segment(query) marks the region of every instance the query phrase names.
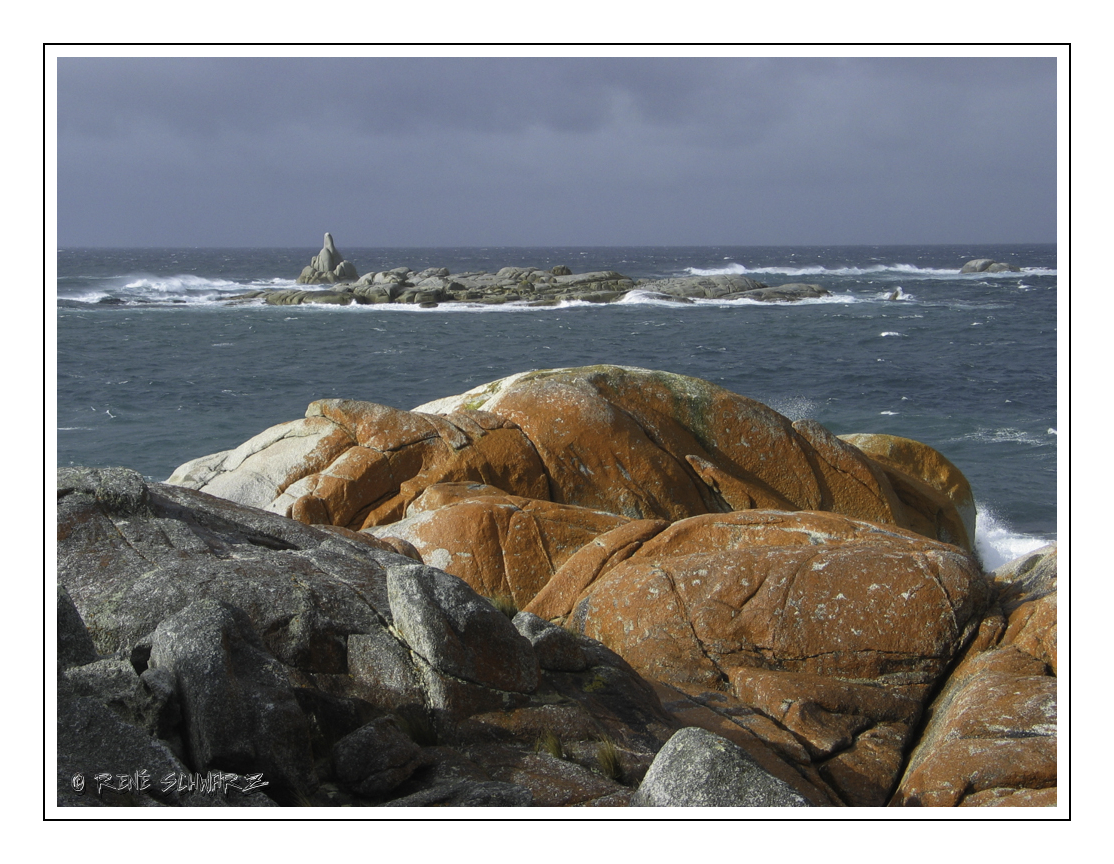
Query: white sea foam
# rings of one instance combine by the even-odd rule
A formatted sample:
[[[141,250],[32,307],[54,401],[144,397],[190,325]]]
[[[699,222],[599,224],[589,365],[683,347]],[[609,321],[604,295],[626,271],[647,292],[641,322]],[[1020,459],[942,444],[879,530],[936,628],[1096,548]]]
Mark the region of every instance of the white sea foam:
[[[1023,430],[1011,427],[992,428],[981,427],[975,431],[950,439],[954,441],[975,441],[980,443],[1001,444],[1021,444],[1033,446],[1049,445],[1047,434],[1044,436],[1027,432]]]
[[[794,276],[883,276],[889,274],[899,274],[914,278],[953,278],[960,275],[959,269],[918,267],[910,264],[879,264],[866,267],[855,267],[831,268],[820,265],[797,267],[783,265],[759,267],[749,267],[733,262],[723,267],[706,269],[692,267],[686,268],[686,272],[694,276],[771,274]],[[1023,268],[1023,274],[1039,276],[1057,276],[1057,270],[1045,268]],[[966,276],[973,275],[983,278],[1017,278],[1017,272],[962,274]]]
[[[985,570],[991,571],[1018,557],[1048,544],[1047,538],[1017,532],[989,507],[976,502],[976,534],[975,541],[976,551]]]
[[[900,337],[904,335],[904,334],[894,331],[888,331],[880,333],[880,337]]]

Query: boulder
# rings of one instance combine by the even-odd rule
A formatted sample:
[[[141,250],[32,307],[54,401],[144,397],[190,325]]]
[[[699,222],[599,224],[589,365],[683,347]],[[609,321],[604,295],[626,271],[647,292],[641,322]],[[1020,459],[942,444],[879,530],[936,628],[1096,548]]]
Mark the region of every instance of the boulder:
[[[1057,766],[1057,609],[1056,546],[1049,546],[1011,561],[994,572],[995,603],[982,622],[978,634],[929,708],[921,737],[911,755],[891,804],[895,806],[1052,806],[1056,805]]]
[[[1021,272],[1021,268],[1015,265],[1001,262],[996,262],[991,259],[973,259],[962,266],[959,272],[964,274],[975,273],[982,273],[986,272],[990,273],[1005,272]]]
[[[905,527],[973,551],[976,525],[976,510],[972,489],[962,472],[941,454],[927,445],[913,440],[885,434],[851,434],[840,436],[840,440],[849,444],[868,457],[884,475],[903,506]]]
[[[492,689],[522,693],[532,692],[538,685],[538,662],[529,641],[518,632],[508,618],[479,596],[460,579],[433,568],[411,563],[389,566],[387,577],[387,587],[396,629],[408,645],[437,672]]]
[[[203,773],[215,769],[243,774],[261,772],[273,786],[302,793],[316,786],[309,728],[283,667],[266,651],[245,612],[219,600],[202,598],[160,622],[149,641],[148,668],[169,672],[181,704],[190,763]]]
[[[358,794],[370,797],[382,796],[392,790],[410,777],[419,766],[421,748],[402,732],[395,718],[390,716],[377,719],[344,737],[333,746],[332,756],[337,780]]]
[[[724,691],[771,720],[770,729],[787,729],[804,747],[796,755],[802,766],[814,766],[847,804],[882,804],[900,775],[903,754],[926,701],[952,659],[972,637],[990,592],[973,557],[951,545],[931,541],[910,532],[852,520],[834,514],[756,511],[699,516],[674,523],[597,579],[580,596],[569,619],[570,626],[616,651],[643,675],[693,694]]]
[[[631,801],[631,806],[715,807],[810,807],[810,802],[781,780],[763,770],[742,748],[711,732],[697,726],[679,730],[657,754],[649,770]]]
[[[357,529],[402,519],[406,506],[428,486],[438,483],[466,481],[490,484],[511,493],[533,498],[547,498],[548,485],[543,467],[532,445],[514,425],[484,412],[465,410],[443,417],[403,411],[372,403],[333,399],[314,402],[308,407],[305,419],[274,426],[234,450],[186,463],[175,471],[167,482],[203,491],[247,505],[263,508],[308,523],[326,523]]]
[[[746,299],[761,302],[797,302],[804,299],[813,299],[830,296],[831,292],[816,283],[788,283],[777,286],[773,286],[724,295],[723,299]]]

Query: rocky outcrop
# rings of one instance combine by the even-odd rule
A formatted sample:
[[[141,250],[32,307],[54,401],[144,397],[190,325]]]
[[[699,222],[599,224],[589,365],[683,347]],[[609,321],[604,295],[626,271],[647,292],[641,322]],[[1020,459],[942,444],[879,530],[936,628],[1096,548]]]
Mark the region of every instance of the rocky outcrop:
[[[625,804],[656,753],[680,725],[662,707],[651,685],[601,644],[527,617],[514,624],[459,579],[386,550],[366,536],[319,529],[191,490],[146,482],[128,469],[61,469],[58,487],[59,707],[58,800],[61,805],[170,805],[377,804],[485,806]],[[197,779],[236,775],[238,785],[257,773],[262,786],[250,793],[198,788]],[[602,740],[614,742],[622,770],[606,774],[598,762]],[[117,780],[143,770],[143,789]],[[167,777],[192,779],[190,788],[161,782]],[[108,772],[112,785],[94,781]]]
[[[830,806],[1047,804],[1055,802],[1055,551],[1043,550],[987,576],[973,555],[973,497],[961,472],[931,447],[881,434],[836,437],[815,421],[791,421],[764,406],[700,380],[634,368],[601,366],[523,373],[408,411],[348,399],[314,402],[303,419],[273,427],[235,449],[186,463],[167,484],[148,483],[128,469],[62,469],[58,486],[59,803],[67,804],[206,805],[189,789],[77,792],[73,775],[145,764],[168,774],[262,776],[268,786],[224,803],[419,806]]]
[[[513,522],[520,527],[522,561],[548,559],[542,569],[552,574],[583,544],[618,525],[613,519],[535,503],[546,501],[633,520],[678,520],[701,514],[754,509],[823,510],[920,531],[930,537],[970,547],[962,516],[927,479],[904,474],[896,456],[884,465],[810,420],[793,423],[763,405],[696,378],[625,367],[603,366],[522,373],[406,412],[371,403],[326,399],[309,405],[305,419],[275,426],[233,450],[197,459],[178,468],[168,481],[313,524],[326,523],[358,530],[399,523],[411,508],[410,520],[386,532],[437,554],[450,571],[472,579],[448,535],[458,530],[473,538],[484,531],[489,552],[466,550],[488,562],[508,551],[504,539]],[[512,559],[499,577],[497,567],[474,565],[526,603],[546,580],[533,571],[517,573]],[[486,501],[459,487],[429,488],[447,483],[488,485]],[[912,464],[918,471],[932,449],[919,445],[925,451]],[[560,541],[550,528],[558,521],[567,525]],[[477,516],[487,514],[471,528],[460,524]],[[535,501],[498,501],[499,494]],[[448,507],[449,488],[457,501]]]
[[[633,289],[659,300],[691,304],[694,299],[745,300],[764,302],[793,302],[830,295],[830,291],[816,284],[792,283],[773,287],[740,275],[682,277],[662,280],[635,280],[615,271],[597,271],[575,274],[563,264],[549,269],[507,266],[493,273],[479,271],[451,274],[447,268],[428,268],[416,273],[406,266],[367,274],[358,279],[351,263],[341,260],[327,233],[324,247],[296,280],[301,284],[338,283],[334,288],[322,291],[294,289],[255,290],[229,299],[233,304],[256,300],[272,305],[296,305],[305,303],[350,304],[411,304],[426,308],[457,302],[491,305],[517,303],[529,306],[552,306],[568,302],[609,303],[624,299]]]
[[[406,518],[367,531],[385,541],[395,538],[409,542],[423,560],[463,578],[476,590],[487,596],[508,596],[521,606],[528,604],[572,555],[599,535],[628,522],[627,518],[596,510],[506,494],[483,484],[455,483],[430,485],[408,508]]]
[[[960,270],[961,274],[980,273],[1021,272],[1021,268],[1012,264],[1000,262],[996,262],[992,259],[985,259],[973,259],[962,266]]]
[[[356,280],[358,276],[355,266],[349,261],[345,260],[336,248],[331,233],[325,233],[323,248],[303,270],[297,279],[297,283],[304,284],[347,282]],[[324,299],[314,299],[312,300],[301,300],[297,302],[332,302]]]
[[[897,806],[1047,806],[1056,804],[1057,768],[1057,548],[1051,545],[1003,565],[993,575],[996,598],[976,637],[929,708],[924,729],[891,803]]]
[[[970,640],[987,602],[987,589],[974,558],[953,546],[831,514],[757,511],[695,517],[674,523],[585,588],[569,614],[570,626],[616,651],[643,675],[692,695],[725,692],[769,722],[750,730],[800,764],[801,771],[816,769],[844,803],[859,806],[884,804],[900,775],[902,760],[923,708],[950,661]]]
[[[638,285],[640,290],[681,298],[701,298],[723,300],[745,299],[766,302],[793,302],[808,298],[815,298],[830,295],[829,291],[816,284],[794,283],[773,287],[741,275],[727,274],[723,275],[682,277],[643,282]]]

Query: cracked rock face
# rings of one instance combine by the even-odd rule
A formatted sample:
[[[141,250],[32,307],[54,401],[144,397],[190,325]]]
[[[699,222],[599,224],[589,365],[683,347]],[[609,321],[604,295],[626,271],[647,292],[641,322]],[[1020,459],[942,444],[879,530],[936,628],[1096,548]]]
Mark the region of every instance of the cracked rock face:
[[[725,692],[772,722],[773,726],[758,732],[784,751],[776,730],[787,730],[804,748],[795,754],[802,765],[815,766],[847,804],[883,804],[900,773],[903,752],[930,692],[954,655],[969,639],[987,602],[987,586],[973,557],[953,546],[831,514],[759,512],[701,516],[674,523],[591,584],[576,603],[570,620],[580,632],[609,646],[644,675],[692,694]]]
[[[997,599],[980,626],[979,633],[931,705],[925,729],[910,758],[892,804],[903,806],[1028,806],[1055,805],[1057,792],[1057,548],[1051,545],[1008,563],[993,573]]]
[[[399,797],[403,806],[625,805],[635,782],[678,724],[662,709],[654,689],[606,647],[540,620],[518,627],[458,578],[399,555],[363,533],[320,529],[190,490],[146,482],[133,470],[72,468],[58,471],[58,804],[65,806],[129,805],[250,806],[302,803],[380,805]],[[211,772],[264,775],[266,791],[236,798],[159,791],[160,777]],[[83,794],[70,785],[74,773],[129,772],[148,771],[156,792]],[[619,742],[626,786],[596,773],[596,752],[603,737]],[[561,757],[538,756],[536,743],[543,734],[555,736]]]

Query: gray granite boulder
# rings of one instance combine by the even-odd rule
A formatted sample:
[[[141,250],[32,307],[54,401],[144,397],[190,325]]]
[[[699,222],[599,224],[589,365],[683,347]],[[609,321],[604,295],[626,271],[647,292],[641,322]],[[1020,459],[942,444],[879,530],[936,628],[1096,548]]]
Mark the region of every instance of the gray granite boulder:
[[[601,739],[610,737],[622,751],[623,784],[636,783],[679,724],[663,707],[653,687],[605,646],[526,615],[516,625],[458,579],[384,549],[374,538],[337,528],[317,528],[189,489],[148,482],[129,470],[70,468],[58,471],[59,687],[58,800],[64,805],[188,806],[393,803],[408,806],[624,805],[631,790],[595,774]],[[252,795],[150,790],[155,778],[213,776],[209,773],[261,774],[268,786]],[[148,786],[97,796],[73,788],[101,771],[114,776],[143,768]],[[539,735],[558,734],[569,762],[535,753]]]
[[[337,780],[358,794],[373,797],[385,794],[409,778],[420,764],[421,748],[404,734],[392,716],[377,719],[344,737],[334,745],[332,756]]]
[[[410,562],[388,566],[387,587],[396,630],[416,653],[437,671],[473,684],[502,691],[529,693],[537,688],[539,677],[538,662],[530,642],[517,631],[511,621],[461,579],[430,567]]]
[[[798,807],[811,806],[807,800],[781,780],[766,772],[739,746],[712,732],[698,727],[687,727],[675,733],[657,755],[631,802],[631,806],[716,807]]]
[[[246,613],[224,602],[212,598],[195,601],[158,625],[151,640],[150,668],[166,670],[172,675],[182,708],[190,762],[200,771],[216,769],[244,774],[260,772],[274,786],[301,792],[316,786],[309,728],[282,665],[265,650]]]

